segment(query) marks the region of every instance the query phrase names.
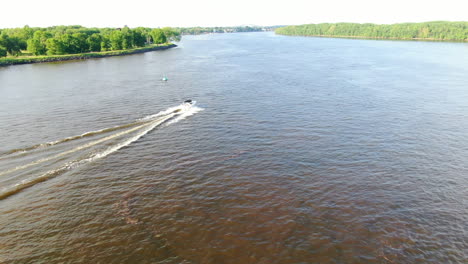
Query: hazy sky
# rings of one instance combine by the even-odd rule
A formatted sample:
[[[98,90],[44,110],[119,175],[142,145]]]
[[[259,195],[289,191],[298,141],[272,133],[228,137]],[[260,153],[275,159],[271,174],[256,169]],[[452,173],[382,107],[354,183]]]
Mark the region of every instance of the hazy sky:
[[[335,22],[381,23],[420,22],[437,20],[460,21],[468,21],[468,0],[318,0],[285,0],[281,1],[271,0],[192,0],[133,0],[129,1],[89,0],[68,1],[64,0],[25,0],[17,2],[3,0],[0,6],[0,28],[21,27],[25,25],[42,27],[56,25],[81,25],[89,27],[120,27],[124,25],[131,27],[143,26],[148,27],[155,27],[172,26],[176,27],[191,26],[223,26],[246,25],[278,25]]]

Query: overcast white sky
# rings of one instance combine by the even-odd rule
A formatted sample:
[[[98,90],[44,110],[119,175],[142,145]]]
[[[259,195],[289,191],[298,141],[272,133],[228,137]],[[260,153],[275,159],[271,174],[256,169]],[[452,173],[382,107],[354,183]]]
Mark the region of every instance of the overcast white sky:
[[[148,27],[158,27],[169,26],[178,27],[201,26],[269,25],[283,25],[330,22],[387,23],[410,22],[420,22],[437,20],[460,21],[468,21],[468,0],[314,0],[290,0],[286,1],[266,0],[197,0],[193,1],[185,0],[133,0],[129,1],[89,0],[68,1],[64,0],[34,0],[12,1],[2,0],[0,4],[0,28],[21,27],[25,25],[42,27],[57,25],[80,25],[88,27],[120,27],[124,25],[131,27],[143,26]]]

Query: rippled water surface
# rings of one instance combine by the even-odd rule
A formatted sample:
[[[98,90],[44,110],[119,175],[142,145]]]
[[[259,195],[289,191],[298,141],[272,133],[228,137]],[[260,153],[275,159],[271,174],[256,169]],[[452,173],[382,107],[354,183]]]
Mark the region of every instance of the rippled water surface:
[[[177,48],[137,55],[73,62],[0,67],[0,263],[468,263],[468,45],[463,43],[358,40],[275,36],[272,32],[186,36]],[[195,107],[181,104],[187,98],[197,100]],[[165,74],[170,81],[160,81]]]

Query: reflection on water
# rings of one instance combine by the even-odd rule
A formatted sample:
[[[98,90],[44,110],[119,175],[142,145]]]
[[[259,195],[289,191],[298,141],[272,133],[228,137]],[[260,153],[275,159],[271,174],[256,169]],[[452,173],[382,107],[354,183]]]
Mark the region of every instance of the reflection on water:
[[[108,154],[70,169],[0,200],[0,263],[362,263],[466,263],[468,208],[468,161],[468,93],[466,89],[468,70],[467,44],[287,37],[264,33],[188,35],[176,49],[129,56],[75,62],[15,66],[0,69],[0,189],[21,180],[39,176],[52,169],[77,160],[85,160],[113,149]],[[189,98],[195,99],[204,110],[180,122],[157,126],[168,115],[179,114],[168,108]],[[169,82],[159,81],[167,73]],[[70,153],[79,146],[90,146]]]

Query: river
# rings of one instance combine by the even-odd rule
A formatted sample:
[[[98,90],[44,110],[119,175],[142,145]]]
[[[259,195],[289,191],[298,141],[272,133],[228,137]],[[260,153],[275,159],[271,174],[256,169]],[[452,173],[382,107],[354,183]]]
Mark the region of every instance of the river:
[[[468,43],[370,40],[278,36],[270,32],[184,36],[177,48],[135,55],[78,61],[0,67],[0,263],[286,263],[468,263]],[[195,105],[183,104],[185,99],[196,100]]]

